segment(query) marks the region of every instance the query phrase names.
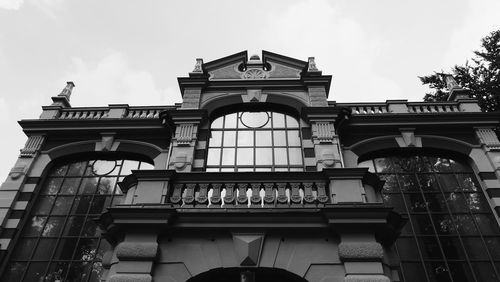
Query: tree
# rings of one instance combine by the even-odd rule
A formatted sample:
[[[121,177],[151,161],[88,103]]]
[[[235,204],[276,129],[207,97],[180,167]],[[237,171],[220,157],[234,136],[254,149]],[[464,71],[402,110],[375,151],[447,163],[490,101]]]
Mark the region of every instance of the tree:
[[[459,86],[469,90],[469,97],[477,99],[482,110],[486,112],[496,111],[500,111],[500,29],[492,32],[481,40],[481,49],[478,51],[474,51],[475,56],[462,66],[456,65],[451,69],[451,73],[455,79]],[[446,101],[449,95],[449,91],[441,73],[435,73],[431,75],[419,77],[421,81],[424,85],[428,85],[432,92],[425,95],[424,101]]]

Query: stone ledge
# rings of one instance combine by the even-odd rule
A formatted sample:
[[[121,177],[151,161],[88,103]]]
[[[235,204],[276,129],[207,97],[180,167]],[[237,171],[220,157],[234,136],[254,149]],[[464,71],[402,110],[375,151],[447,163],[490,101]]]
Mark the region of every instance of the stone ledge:
[[[375,242],[343,242],[339,244],[339,257],[343,260],[355,261],[360,260],[367,261],[365,260],[382,259],[383,257],[383,251],[382,247],[379,243]]]
[[[149,243],[121,242],[116,248],[116,255],[118,259],[123,260],[134,260],[138,261],[143,260],[152,260],[156,258],[158,251],[158,243],[154,242]]]
[[[344,282],[390,282],[390,280],[387,276],[383,275],[347,275],[344,280]]]
[[[152,276],[148,274],[114,274],[109,278],[108,282],[152,282]]]

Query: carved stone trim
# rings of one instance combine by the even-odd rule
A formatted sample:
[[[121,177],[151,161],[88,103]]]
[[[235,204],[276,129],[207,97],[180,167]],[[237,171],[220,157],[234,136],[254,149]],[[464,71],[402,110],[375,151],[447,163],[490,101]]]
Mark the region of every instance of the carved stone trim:
[[[110,277],[108,281],[111,282],[152,282],[152,276],[148,274],[115,274]]]
[[[196,138],[197,126],[198,125],[192,124],[181,124],[177,126],[176,131],[175,137],[178,145],[181,146],[189,146],[194,139]]]
[[[261,255],[261,252],[264,239],[264,234],[233,234],[233,244],[241,266],[255,266],[257,265]]]
[[[121,242],[116,248],[116,255],[121,261],[125,261],[129,260],[134,261],[144,261],[153,260],[156,258],[158,251],[158,243],[154,242],[147,243],[131,242]]]
[[[253,69],[249,69],[242,74],[241,78],[244,79],[267,79],[269,75],[268,72],[260,69],[256,69],[252,68]]]
[[[344,282],[390,282],[390,279],[386,276],[384,275],[371,274],[367,275],[347,275],[344,280]]]
[[[334,139],[336,138],[334,126],[332,122],[312,122],[312,139],[321,143],[333,143]]]
[[[383,248],[379,243],[375,242],[343,242],[339,244],[339,257],[343,260],[353,261],[366,260],[378,260],[383,258]]]
[[[20,153],[20,157],[34,157],[34,156],[40,149],[42,145],[44,140],[44,136],[39,135],[37,136],[29,136],[23,149],[21,149]]]
[[[476,135],[481,143],[485,145],[488,149],[493,150],[500,150],[500,141],[498,137],[495,133],[492,128],[477,128],[475,132],[476,132]]]

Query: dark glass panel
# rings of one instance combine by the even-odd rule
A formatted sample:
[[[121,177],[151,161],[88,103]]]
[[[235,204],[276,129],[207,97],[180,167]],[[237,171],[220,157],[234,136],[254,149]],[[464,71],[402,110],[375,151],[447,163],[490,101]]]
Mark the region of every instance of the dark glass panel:
[[[111,206],[115,206],[114,205],[123,203],[125,199],[125,196],[114,196],[112,202]]]
[[[66,281],[77,282],[86,282],[90,274],[90,269],[92,265],[92,263],[88,262],[72,262],[69,268]]]
[[[420,192],[419,186],[416,178],[414,174],[399,174],[398,177],[399,184],[401,185],[401,189],[405,192]]]
[[[53,168],[52,168],[49,174],[49,176],[57,176],[61,177],[65,175],[68,168],[68,165],[59,165],[61,166],[57,166]]]
[[[426,264],[426,268],[429,275],[430,281],[441,282],[446,282],[451,281],[449,270],[444,262],[437,261],[435,262],[427,262]]]
[[[116,177],[102,177],[100,179],[97,191],[97,194],[113,194],[113,191],[116,184]]]
[[[78,236],[85,222],[85,217],[83,216],[70,216],[67,221],[65,229],[63,234],[67,236]]]
[[[98,239],[87,239],[81,238],[78,243],[76,248],[75,253],[73,260],[75,260],[90,261],[94,259],[96,252],[97,243]]]
[[[485,237],[484,239],[488,249],[493,259],[498,260],[500,260],[500,237]]]
[[[118,173],[117,166],[117,162],[113,160],[97,160],[93,162],[92,163],[92,173],[100,176],[116,174]]]
[[[431,162],[432,162],[434,170],[438,172],[452,172],[452,167],[450,162],[449,159],[443,158],[439,158],[432,158]]]
[[[437,193],[426,193],[425,196],[428,207],[431,212],[448,212],[446,201],[442,195],[443,194]]]
[[[452,219],[449,215],[439,214],[434,214],[436,215],[432,215],[432,220],[433,218],[435,228],[438,234],[452,234],[456,233],[453,220]]]
[[[91,206],[89,212],[89,214],[99,214],[103,212],[105,208],[109,207],[111,203],[111,196],[94,196],[93,201],[92,199]]]
[[[465,257],[464,250],[460,241],[458,237],[444,236],[440,236],[439,239],[442,248],[445,256],[448,259],[464,259]]]
[[[98,177],[91,177],[87,178],[83,178],[80,185],[79,194],[94,194],[96,190],[99,179]]]
[[[75,197],[71,196],[59,196],[55,202],[54,206],[51,213],[53,215],[64,215],[68,214],[71,208],[73,199]]]
[[[87,164],[86,160],[82,162],[77,162],[70,164],[67,176],[80,176],[84,174]]]
[[[65,178],[63,183],[59,192],[59,194],[69,194],[73,195],[77,193],[78,187],[80,183],[80,178]]]
[[[108,241],[102,238],[100,241],[99,246],[97,250],[96,257],[95,259],[98,260],[102,260],[106,252],[110,251],[111,250],[111,246]]]
[[[477,235],[478,233],[477,229],[474,224],[474,222],[471,217],[470,215],[462,214],[455,214],[454,216],[455,224],[457,228],[459,233],[462,235]]]
[[[45,216],[33,216],[28,221],[24,229],[23,236],[37,236],[42,233],[40,232],[42,231],[46,221],[47,221],[47,217]]]
[[[468,264],[464,262],[448,262],[448,266],[450,270],[450,273],[452,277],[454,282],[465,282],[474,281],[474,277],[470,268]]]
[[[440,190],[434,175],[430,174],[417,174],[417,177],[421,188],[423,192],[439,192]]]
[[[43,281],[45,273],[46,267],[47,269],[48,263],[46,262],[31,262],[28,267],[24,278],[23,281],[28,282]]]
[[[42,238],[38,243],[37,247],[33,255],[33,259],[36,260],[49,260],[55,248],[57,241],[57,239],[50,239]]]
[[[49,282],[65,281],[64,278],[66,275],[69,264],[70,263],[62,262],[57,262],[55,263],[51,263],[45,279],[44,282]]]
[[[97,224],[92,220],[90,219],[88,220],[87,220],[82,232],[81,236],[95,237],[100,235],[98,227],[97,229]]]
[[[482,193],[466,193],[464,194],[466,205],[472,212],[491,212],[491,209],[486,199]]]
[[[469,210],[468,206],[466,204],[465,199],[463,194],[459,192],[456,193],[454,192],[450,193],[445,194],[447,202],[451,212],[453,213],[468,212]]]
[[[493,217],[491,214],[475,214],[474,217],[479,228],[481,233],[484,235],[495,235],[500,234],[500,230],[497,222]]]
[[[424,259],[441,259],[443,258],[437,238],[433,236],[428,236],[430,237],[422,237],[418,238],[421,251],[422,255]]]
[[[44,194],[48,194],[53,195],[58,193],[60,187],[63,180],[63,178],[50,178],[44,186],[41,193]]]
[[[434,234],[434,230],[432,226],[432,223],[428,215],[424,214],[425,215],[411,215],[411,219],[412,219],[416,234]]]
[[[53,216],[48,219],[43,231],[42,236],[45,237],[51,237],[58,236],[63,228],[64,223],[65,221],[65,217],[53,217]]]
[[[26,268],[26,263],[18,262],[13,262],[15,263],[10,263],[8,264],[4,273],[5,274],[2,278],[4,282],[17,282],[21,281],[22,276],[25,272]]]
[[[386,193],[399,193],[400,191],[399,184],[398,184],[396,175],[392,174],[381,174],[383,175],[379,175],[380,179],[384,181],[385,181],[384,187],[383,188],[383,192]]]
[[[396,171],[406,173],[424,172],[428,172],[431,171],[429,163],[425,157],[416,156],[411,158],[405,157],[391,157],[392,161],[393,169]]]
[[[451,167],[454,172],[472,172],[471,168],[468,166],[454,160],[450,159],[449,162],[450,160]]]
[[[66,239],[61,239],[57,247],[56,251],[54,255],[54,259],[65,260],[69,260],[72,258],[74,250],[75,250],[78,239],[76,238],[64,238]]]
[[[427,281],[424,269],[421,263],[419,262],[414,263],[412,262],[404,262],[400,265],[402,265],[402,270],[405,282],[418,282]]]
[[[101,262],[94,262],[92,265],[89,282],[100,282],[103,277],[104,271],[104,269]]]
[[[384,202],[385,202],[387,206],[392,207],[394,207],[394,210],[401,213],[406,213],[406,209],[405,204],[400,194],[383,194]]]
[[[498,282],[499,280],[495,273],[495,272],[491,263],[489,262],[472,262],[472,267],[474,271],[477,281],[486,282]]]
[[[380,173],[389,173],[394,171],[394,167],[392,165],[390,158],[378,158],[374,160],[375,167],[377,172]]]
[[[487,260],[489,259],[488,253],[485,247],[481,238],[479,237],[462,237],[462,239],[464,246],[468,252],[467,252],[470,259]]]
[[[48,215],[49,214],[53,204],[55,200],[55,196],[40,196],[37,201],[32,211],[32,214],[44,215]]]
[[[415,239],[411,237],[402,237],[397,240],[396,245],[399,256],[401,260],[414,260],[419,259],[420,255],[419,257],[418,248]]]
[[[460,188],[456,179],[455,175],[451,174],[440,174],[438,177],[439,184],[440,184],[443,191],[446,192],[460,192]]]
[[[409,194],[405,194],[404,197],[407,206],[410,212],[426,212],[427,210],[426,208],[427,204],[424,199],[420,193],[411,193]]]
[[[20,239],[17,243],[12,254],[11,260],[28,260],[36,245],[37,239]]]
[[[92,201],[92,196],[76,196],[73,204],[71,212],[73,214],[86,214]]]
[[[479,185],[475,179],[474,175],[470,174],[457,174],[458,181],[463,191],[471,192],[475,192],[480,191],[479,186]]]

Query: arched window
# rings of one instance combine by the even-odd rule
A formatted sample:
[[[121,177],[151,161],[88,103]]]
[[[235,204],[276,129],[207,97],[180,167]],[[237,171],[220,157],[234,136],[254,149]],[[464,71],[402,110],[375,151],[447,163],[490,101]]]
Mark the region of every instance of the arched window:
[[[473,172],[469,166],[457,159],[444,158],[432,156],[392,156],[364,161],[358,166],[368,167],[386,181],[383,192],[384,201],[389,206],[393,206],[397,212],[406,215],[409,219],[395,245],[395,249],[401,261],[401,272],[406,282],[417,281],[500,281],[500,230],[491,209]]]
[[[263,111],[261,112],[238,112],[219,117],[211,123],[211,134],[209,145],[206,170],[210,172],[219,171],[225,172],[230,171],[303,171],[303,158],[302,153],[299,122],[292,116],[280,113]]]
[[[58,281],[70,281],[95,282],[100,281],[102,273],[102,258],[104,254],[110,247],[106,240],[100,237],[100,233],[93,219],[97,217],[108,207],[114,204],[120,203],[124,200],[124,196],[117,184],[125,176],[131,173],[131,169],[152,169],[151,165],[143,162],[127,160],[103,160],[95,159],[54,166],[49,173],[32,208],[15,246],[1,280],[6,282],[33,281],[53,282]]]

